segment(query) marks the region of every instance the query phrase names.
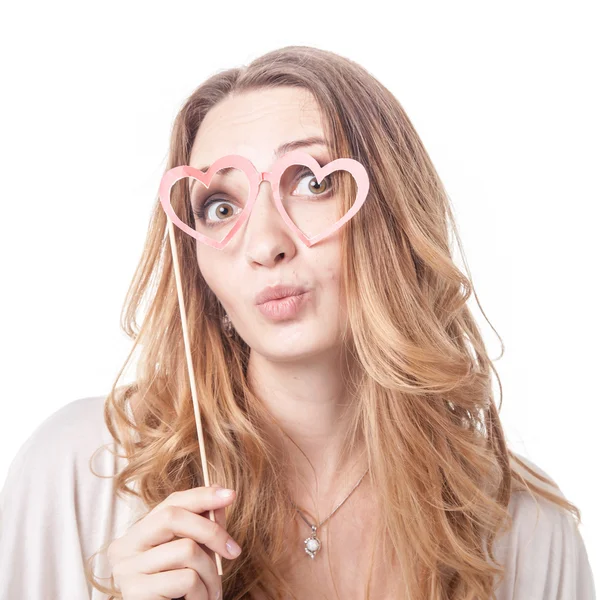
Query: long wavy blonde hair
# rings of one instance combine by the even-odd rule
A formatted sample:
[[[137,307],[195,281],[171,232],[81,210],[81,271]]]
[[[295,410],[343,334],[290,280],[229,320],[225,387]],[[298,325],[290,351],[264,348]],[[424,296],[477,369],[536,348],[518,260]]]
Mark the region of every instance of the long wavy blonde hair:
[[[360,434],[365,441],[370,475],[380,503],[380,535],[392,544],[387,552],[399,562],[407,597],[412,599],[467,600],[496,598],[494,577],[503,575],[503,567],[492,554],[493,540],[513,524],[507,505],[514,490],[525,490],[571,511],[580,523],[580,509],[566,500],[553,481],[537,474],[508,449],[493,397],[491,372],[500,381],[466,301],[474,290],[468,268],[466,277],[451,260],[452,233],[466,262],[447,193],[418,135],[397,99],[363,67],[334,53],[306,46],[288,46],[265,54],[244,67],[216,72],[193,92],[174,119],[167,169],[188,163],[194,138],[207,111],[229,95],[278,86],[295,86],[310,91],[318,103],[334,156],[353,157],[366,167],[370,180],[369,196],[358,215],[342,228],[342,291],[347,301],[350,351],[357,361],[353,398],[359,405],[349,444]],[[263,424],[270,417],[247,383],[246,372],[250,348],[236,332],[231,338],[222,332],[223,309],[198,268],[194,240],[176,228],[191,346],[211,481],[237,490],[237,501],[226,510],[226,529],[244,550],[240,557],[223,565],[224,597],[228,600],[249,599],[256,590],[268,598],[295,597],[281,573],[286,530],[293,516],[285,482]],[[203,485],[200,459],[166,217],[157,196],[143,253],[126,298],[120,326],[135,343],[105,402],[104,418],[113,438],[122,448],[128,464],[115,478],[116,495],[135,494],[151,509],[173,492]],[[139,352],[135,384],[117,385],[138,346]],[[91,565],[96,552],[86,564],[86,576],[95,588],[120,599],[119,591],[96,582]],[[136,421],[129,418],[127,404],[138,397]],[[172,200],[178,215],[185,213],[182,196]],[[535,482],[535,478],[557,489],[557,493]],[[140,327],[136,318],[143,306],[145,313]],[[139,485],[139,493],[127,485],[134,480]],[[526,479],[513,462],[533,477]],[[193,214],[187,213],[188,223],[194,228]]]

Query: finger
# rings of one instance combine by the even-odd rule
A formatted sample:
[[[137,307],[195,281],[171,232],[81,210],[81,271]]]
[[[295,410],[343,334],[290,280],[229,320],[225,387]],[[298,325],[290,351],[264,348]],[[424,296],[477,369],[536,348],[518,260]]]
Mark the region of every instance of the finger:
[[[214,512],[216,522],[224,528],[226,527],[226,509],[224,506],[213,510]],[[209,511],[206,511],[200,515],[210,519]],[[214,488],[217,487],[221,487],[216,483],[209,486]]]
[[[171,571],[166,571],[147,575],[143,574],[130,580],[125,584],[125,588],[121,588],[123,597],[142,600],[163,600],[167,598],[191,600],[209,600],[208,592],[206,587],[196,572],[192,569],[185,568]]]
[[[198,539],[198,534],[206,530],[206,524],[201,522],[199,526],[191,526],[190,531],[185,533],[168,531],[168,523],[175,518],[175,514],[179,510],[198,515],[206,510],[215,509],[228,505],[235,499],[235,491],[230,497],[219,495],[220,490],[216,487],[199,487],[173,493],[146,515],[131,526],[125,535],[113,541],[108,550],[108,557],[111,565],[116,564],[120,560],[131,555],[148,549],[156,545],[170,541],[176,536],[183,537],[189,537],[203,544],[203,539]],[[222,548],[220,554],[229,557]],[[156,517],[159,512],[161,516],[157,522]],[[220,524],[212,524],[213,529]],[[156,524],[161,526],[156,531]],[[217,531],[212,531],[213,536]],[[189,518],[187,522],[189,528]]]
[[[222,527],[226,530],[226,507],[220,507],[222,508],[215,509],[214,512],[215,521]],[[216,556],[214,553],[210,553],[211,561],[212,559],[213,564],[216,564]],[[209,511],[205,511],[201,516],[210,519]],[[212,484],[211,487],[219,487],[219,484]],[[207,549],[204,546],[203,549]]]
[[[149,514],[151,514],[167,506],[176,505],[198,514],[208,510],[215,509],[227,505],[235,499],[235,490],[229,490],[233,493],[229,496],[221,495],[225,493],[225,489],[215,486],[206,487],[198,487],[187,490],[178,491],[171,494],[153,509]]]
[[[221,588],[221,581],[214,562],[208,554],[193,540],[189,538],[181,538],[171,542],[157,546],[145,552],[134,555],[122,561],[115,567],[113,574],[116,579],[124,579],[126,573],[152,574],[167,571],[179,571],[186,568],[194,570],[199,576],[207,590],[209,598],[213,599],[217,597],[217,593]]]
[[[218,524],[225,529],[226,521],[225,508],[219,508],[214,511],[215,519]],[[210,549],[203,544],[201,546],[203,550],[206,550],[210,555],[211,560],[216,566],[216,556],[214,552],[210,552]],[[200,515],[208,519],[211,518],[208,511]]]
[[[221,507],[223,508],[219,508],[214,511],[215,519],[218,524],[225,529],[226,525],[226,511],[225,507]],[[209,519],[209,516],[207,512],[206,514]]]
[[[240,553],[231,552],[226,544],[233,548],[237,545],[231,538],[226,530],[219,524],[178,506],[167,506],[151,515],[147,516],[143,531],[138,530],[128,543],[134,544],[131,554],[145,551],[155,546],[172,541],[175,537],[190,538],[218,553],[225,558],[234,558]]]

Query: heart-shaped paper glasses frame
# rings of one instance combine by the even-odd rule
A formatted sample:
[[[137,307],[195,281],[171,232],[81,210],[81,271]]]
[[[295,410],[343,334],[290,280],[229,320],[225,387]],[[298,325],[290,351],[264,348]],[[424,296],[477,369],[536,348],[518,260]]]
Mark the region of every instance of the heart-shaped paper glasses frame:
[[[281,216],[290,229],[309,247],[330,236],[352,218],[359,210],[366,199],[369,187],[369,178],[366,170],[360,162],[349,158],[340,158],[332,161],[321,167],[314,157],[300,150],[294,150],[284,155],[274,163],[271,172],[259,172],[250,160],[240,155],[229,155],[217,159],[206,172],[187,165],[172,168],[164,174],[159,187],[160,201],[166,214],[175,225],[189,235],[209,246],[222,250],[249,217],[258,194],[259,187],[262,181],[270,181],[276,206]],[[237,168],[246,174],[249,182],[248,199],[234,226],[220,242],[200,233],[181,220],[174,211],[170,201],[170,192],[173,185],[182,178],[190,177],[199,180],[207,189],[215,173],[226,167]],[[355,201],[349,211],[338,221],[316,236],[308,237],[296,226],[285,210],[279,192],[279,182],[285,170],[292,165],[302,165],[310,168],[320,185],[324,177],[335,171],[348,171],[354,178],[357,185],[357,193]]]

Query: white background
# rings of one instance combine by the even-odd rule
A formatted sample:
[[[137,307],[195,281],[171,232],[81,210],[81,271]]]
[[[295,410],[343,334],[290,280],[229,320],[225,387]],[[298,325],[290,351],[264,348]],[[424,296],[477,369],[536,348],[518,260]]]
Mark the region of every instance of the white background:
[[[2,11],[1,169],[3,222],[0,253],[2,260],[2,400],[0,448],[0,483],[19,447],[45,418],[74,399],[107,393],[131,346],[118,324],[123,299],[140,254],[166,159],[169,134],[175,114],[192,90],[215,71],[243,64],[276,47],[302,43],[331,50],[361,63],[396,95],[413,122],[450,193],[476,290],[485,312],[507,345],[504,357],[496,362],[505,394],[500,414],[511,447],[541,466],[583,512],[582,532],[596,579],[600,579],[600,518],[598,508],[598,321],[599,81],[598,5],[590,2],[379,2],[335,8],[319,3],[190,3],[68,3],[57,1],[18,4]],[[475,304],[471,304],[495,359],[500,344]]]

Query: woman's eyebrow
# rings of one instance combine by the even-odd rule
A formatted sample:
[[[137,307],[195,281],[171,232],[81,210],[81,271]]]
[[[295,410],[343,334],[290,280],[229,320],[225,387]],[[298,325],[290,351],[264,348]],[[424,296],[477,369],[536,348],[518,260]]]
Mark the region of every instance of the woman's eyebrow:
[[[303,139],[295,140],[281,144],[274,152],[274,158],[277,159],[286,154],[296,149],[316,145],[322,145],[329,148],[329,144],[323,137],[317,136],[314,136]],[[218,172],[225,175],[232,167],[226,167]],[[198,169],[204,172],[211,166],[209,164]]]
[[[277,148],[274,153],[274,158],[277,159],[287,153],[299,148],[315,145],[322,145],[329,148],[329,144],[323,137],[317,136],[313,136],[307,138],[284,143]]]

